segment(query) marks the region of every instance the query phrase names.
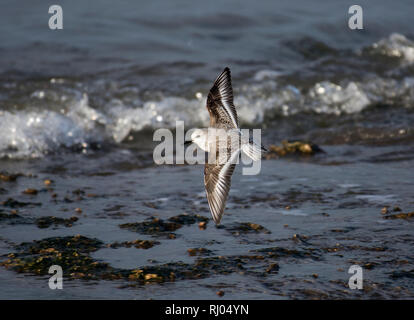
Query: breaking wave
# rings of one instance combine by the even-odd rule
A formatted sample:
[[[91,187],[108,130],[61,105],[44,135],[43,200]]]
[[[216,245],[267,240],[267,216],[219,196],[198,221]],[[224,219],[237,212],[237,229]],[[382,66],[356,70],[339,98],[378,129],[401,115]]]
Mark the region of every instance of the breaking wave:
[[[48,88],[34,88],[30,95],[25,95],[23,105],[18,108],[1,108],[0,113],[0,157],[16,158],[39,157],[62,148],[88,149],[92,144],[113,143],[122,143],[132,132],[138,132],[146,128],[174,127],[177,120],[185,121],[186,127],[207,125],[209,118],[205,105],[207,90],[200,93],[200,84],[195,85],[190,95],[178,93],[166,96],[157,93],[156,98],[143,98],[137,90],[128,92],[127,98],[119,97],[105,91],[96,91],[91,93],[80,84],[71,88],[72,95],[62,94],[59,88],[65,85],[65,81],[53,79],[48,82]],[[341,115],[360,113],[370,107],[380,104],[395,105],[399,107],[412,108],[414,99],[414,77],[408,74],[398,77],[374,74],[369,71],[358,79],[344,77],[334,80],[328,76],[323,81],[311,81],[306,84],[285,80],[286,73],[271,69],[260,69],[242,81],[235,81],[235,103],[241,123],[248,125],[260,124],[281,116],[287,117],[302,113]],[[374,57],[381,56],[397,58],[400,62],[396,68],[400,68],[404,64],[411,65],[414,61],[414,43],[401,34],[394,34],[364,49],[355,55]],[[91,103],[92,95],[110,95],[103,103]],[[0,101],[0,107],[8,99],[3,97]],[[6,96],[4,86],[0,95]],[[55,97],[51,104],[50,96]]]

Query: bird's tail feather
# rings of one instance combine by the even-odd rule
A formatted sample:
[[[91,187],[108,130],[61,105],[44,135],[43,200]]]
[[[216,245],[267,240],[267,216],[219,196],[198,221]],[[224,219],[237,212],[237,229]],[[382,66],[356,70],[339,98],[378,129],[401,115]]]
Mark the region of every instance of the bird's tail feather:
[[[242,146],[242,151],[250,158],[254,161],[257,161],[261,159],[263,151],[265,150],[263,147],[253,142],[250,142],[243,145]]]

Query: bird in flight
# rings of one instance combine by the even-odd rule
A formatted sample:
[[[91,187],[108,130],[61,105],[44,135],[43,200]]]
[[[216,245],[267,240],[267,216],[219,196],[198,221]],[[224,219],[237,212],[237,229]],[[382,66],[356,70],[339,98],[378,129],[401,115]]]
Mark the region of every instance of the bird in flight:
[[[260,160],[263,152],[267,150],[260,144],[258,144],[242,133],[239,127],[237,112],[233,102],[233,94],[230,69],[226,67],[222,73],[218,76],[209,92],[206,106],[210,116],[210,123],[209,128],[203,129],[196,129],[191,135],[191,141],[186,141],[185,144],[194,143],[208,153],[208,160],[205,164],[204,173],[204,183],[209,206],[214,222],[219,224],[223,215],[227,198],[231,184],[231,178],[235,168],[238,159],[241,152],[243,152],[254,161]]]

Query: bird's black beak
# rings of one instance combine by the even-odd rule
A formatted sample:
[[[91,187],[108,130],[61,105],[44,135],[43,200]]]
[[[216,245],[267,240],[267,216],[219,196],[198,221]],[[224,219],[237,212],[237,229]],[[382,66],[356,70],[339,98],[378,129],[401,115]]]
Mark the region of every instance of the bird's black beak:
[[[191,144],[192,143],[191,139],[190,141],[186,141],[184,142],[184,146],[187,146]]]

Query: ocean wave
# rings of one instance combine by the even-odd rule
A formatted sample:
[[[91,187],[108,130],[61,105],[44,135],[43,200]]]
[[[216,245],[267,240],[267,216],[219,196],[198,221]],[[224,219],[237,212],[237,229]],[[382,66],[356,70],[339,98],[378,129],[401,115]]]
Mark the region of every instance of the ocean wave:
[[[113,85],[115,80],[110,80],[110,85],[106,86],[104,79],[97,79],[95,84],[74,83],[61,78],[58,82],[54,77],[39,90],[39,84],[35,84],[32,92],[24,96],[19,108],[5,108],[0,113],[0,157],[16,158],[39,157],[62,148],[74,148],[86,152],[90,146],[107,142],[112,143],[122,143],[133,133],[147,128],[154,129],[163,127],[174,128],[177,120],[184,121],[186,128],[208,125],[209,115],[205,107],[207,89],[200,93],[200,88],[206,87],[205,82],[197,83],[185,92],[166,95],[158,92],[152,95],[147,89],[145,94],[123,79],[124,88],[134,88],[123,95],[122,86]],[[375,105],[385,105],[412,108],[414,99],[414,76],[393,77],[361,72],[361,79],[349,78],[345,76],[334,79],[328,76],[323,80],[317,79],[305,84],[291,80],[283,79],[288,73],[269,68],[256,70],[246,79],[234,81],[235,103],[240,121],[244,125],[261,125],[278,117],[287,117],[301,113],[322,114],[338,116],[360,113]],[[414,43],[398,33],[369,46],[372,54],[380,54],[399,58],[405,63],[414,62]],[[8,85],[3,85],[7,89],[1,92],[0,109],[7,99]],[[95,99],[101,96],[106,99]],[[29,85],[25,84],[26,92]]]
[[[392,33],[388,38],[382,39],[371,46],[367,48],[369,53],[374,54],[400,59],[407,63],[412,64],[414,61],[414,42],[405,37],[405,36],[398,33]]]
[[[154,129],[163,127],[174,128],[176,121],[184,121],[186,128],[208,125],[209,115],[205,107],[205,96],[198,92],[194,99],[189,99],[171,96],[160,100],[143,102],[141,107],[131,107],[118,100],[111,100],[100,110],[90,107],[86,93],[77,101],[66,107],[66,111],[60,112],[51,110],[35,111],[0,111],[0,157],[20,158],[25,157],[40,157],[61,147],[87,149],[89,145],[104,142],[121,143],[132,133],[148,128]],[[412,105],[414,94],[414,78],[406,78],[399,82],[380,79],[366,83],[349,82],[345,85],[339,85],[326,81],[316,83],[306,92],[291,85],[275,89],[272,93],[267,92],[271,84],[247,86],[235,98],[235,103],[241,123],[248,125],[260,125],[276,115],[287,117],[304,112],[319,114],[330,114],[337,115],[359,113],[376,102],[397,100],[400,105],[406,101],[407,107]]]
[[[72,107],[66,115],[58,112],[49,110],[41,111],[22,111],[16,112],[0,111],[0,157],[19,158],[23,158],[27,157],[34,158],[42,157],[45,154],[62,147],[70,148],[75,146],[87,149],[90,141],[96,141],[101,140],[97,134],[92,132],[95,128],[95,124],[98,120],[96,111],[91,109],[87,104],[87,95]]]

